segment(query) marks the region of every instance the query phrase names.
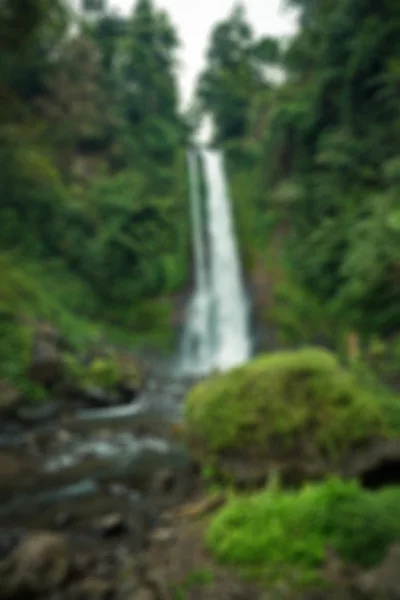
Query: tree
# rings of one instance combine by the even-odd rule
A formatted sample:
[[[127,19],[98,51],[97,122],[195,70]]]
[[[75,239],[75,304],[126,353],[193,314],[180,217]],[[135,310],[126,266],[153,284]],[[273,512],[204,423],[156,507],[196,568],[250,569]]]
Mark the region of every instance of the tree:
[[[178,114],[178,102],[177,83],[175,73],[175,54],[178,44],[177,36],[166,13],[155,9],[151,0],[138,0],[128,27],[127,35],[121,52],[120,69],[124,90],[123,110],[128,126],[125,137],[127,144],[131,151],[142,164],[145,160],[168,166],[174,159],[176,148],[181,140],[182,128]]]
[[[197,93],[203,105],[203,110],[209,112],[214,118],[216,130],[216,143],[220,143],[237,138],[242,138],[247,134],[249,112],[253,97],[268,85],[264,71],[265,61],[275,61],[277,57],[277,44],[271,40],[255,40],[251,27],[247,20],[244,6],[237,3],[227,20],[216,25],[212,32],[207,57],[208,61],[206,69],[200,76]]]

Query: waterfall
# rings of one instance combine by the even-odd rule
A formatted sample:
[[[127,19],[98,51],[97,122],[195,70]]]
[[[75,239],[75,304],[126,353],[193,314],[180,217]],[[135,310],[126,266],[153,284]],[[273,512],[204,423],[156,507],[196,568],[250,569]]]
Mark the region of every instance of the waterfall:
[[[198,157],[196,152],[190,151],[188,155],[189,188],[190,194],[191,220],[193,235],[194,270],[195,276],[195,292],[189,304],[186,327],[183,339],[183,347],[182,351],[183,361],[182,367],[185,372],[203,374],[208,372],[211,368],[211,360],[212,354],[210,320],[210,305],[211,297],[207,274],[205,246],[203,232],[203,222]]]
[[[189,304],[186,327],[183,338],[183,368],[186,372],[205,373],[215,370],[225,370],[243,363],[249,358],[251,351],[247,304],[241,274],[239,256],[233,224],[233,219],[222,157],[219,152],[203,150],[202,155],[207,195],[207,211],[202,210],[198,164],[195,154],[189,153],[190,198],[192,217],[195,280],[195,292]],[[203,221],[203,211],[206,222],[204,228]],[[206,247],[208,251],[208,262],[206,258]]]

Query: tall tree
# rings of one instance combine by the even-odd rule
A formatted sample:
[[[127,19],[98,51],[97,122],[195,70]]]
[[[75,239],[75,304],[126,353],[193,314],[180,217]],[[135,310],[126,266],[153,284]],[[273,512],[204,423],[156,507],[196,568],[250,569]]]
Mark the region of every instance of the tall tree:
[[[175,55],[178,45],[177,35],[165,12],[156,10],[151,0],[138,0],[128,27],[127,36],[121,54],[121,74],[125,88],[124,111],[128,125],[127,134],[130,144],[135,149],[140,142],[140,151],[135,154],[157,163],[169,165],[174,159],[176,147],[180,140],[181,126],[178,115],[178,101],[177,82],[175,72],[176,60]]]
[[[255,40],[252,29],[247,19],[243,4],[237,4],[226,20],[216,25],[212,32],[207,57],[207,65],[205,71],[201,74],[198,86],[198,95],[203,105],[203,109],[213,116],[216,129],[216,144],[237,138],[243,138],[247,132],[249,111],[253,96],[266,86],[267,82],[264,71],[265,58],[271,59],[273,53],[275,58],[277,46],[275,42],[269,42],[262,40]],[[270,52],[272,45],[274,52]]]

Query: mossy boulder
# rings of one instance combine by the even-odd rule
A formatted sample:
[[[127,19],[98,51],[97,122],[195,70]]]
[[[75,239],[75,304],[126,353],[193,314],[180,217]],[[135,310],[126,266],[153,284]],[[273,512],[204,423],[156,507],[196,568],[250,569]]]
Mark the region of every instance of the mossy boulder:
[[[321,476],[328,472],[340,472],[350,453],[356,449],[362,449],[372,441],[385,435],[385,424],[378,404],[368,390],[363,389],[352,375],[341,367],[334,355],[320,348],[308,348],[297,351],[279,352],[262,356],[243,366],[225,374],[216,375],[194,387],[187,397],[185,409],[186,436],[194,457],[204,465],[243,482],[263,481],[271,472],[279,471],[284,481],[295,482]]]
[[[140,389],[143,383],[144,373],[137,361],[129,355],[120,353],[116,351],[109,351],[84,358],[71,353],[65,353],[64,358],[66,386],[70,393],[74,393],[84,397],[96,404],[112,404],[131,400]]]

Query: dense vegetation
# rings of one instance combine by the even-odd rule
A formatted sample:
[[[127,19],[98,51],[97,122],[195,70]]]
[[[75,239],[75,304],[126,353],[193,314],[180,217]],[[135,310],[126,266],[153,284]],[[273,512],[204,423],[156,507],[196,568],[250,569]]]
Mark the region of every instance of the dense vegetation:
[[[157,343],[167,343],[171,331],[169,295],[181,287],[186,278],[187,232],[184,148],[187,130],[178,112],[178,97],[175,67],[178,42],[177,35],[166,14],[155,8],[151,0],[140,0],[129,17],[123,18],[107,12],[97,12],[95,19],[83,19],[70,13],[63,2],[30,0],[23,4],[9,0],[1,3],[0,130],[0,260],[1,264],[0,307],[1,353],[10,354],[14,347],[17,363],[22,350],[18,325],[22,315],[46,318],[54,322],[75,342],[96,332],[100,323],[117,328],[137,340],[143,335]],[[2,361],[0,376],[9,372],[8,363]]]
[[[397,98],[400,81],[400,10],[394,0],[377,5],[370,0],[313,3],[291,0],[299,12],[299,31],[289,43],[255,36],[240,5],[211,32],[206,68],[200,77],[190,120],[180,115],[175,67],[179,39],[166,13],[155,8],[151,0],[139,0],[128,18],[101,10],[89,21],[70,14],[63,2],[29,1],[25,7],[9,0],[1,5],[0,130],[0,250],[3,272],[0,305],[5,322],[26,312],[51,318],[78,338],[95,330],[86,324],[100,322],[159,343],[167,343],[171,332],[171,297],[188,279],[188,221],[186,214],[185,146],[200,113],[211,113],[215,127],[214,142],[226,149],[243,255],[249,280],[257,280],[260,268],[268,276],[275,303],[267,292],[257,322],[277,324],[280,336],[290,343],[307,343],[320,335],[333,349],[341,349],[350,331],[360,339],[363,351],[392,381],[397,375],[400,287],[399,153],[400,117]]]
[[[344,475],[351,458],[382,443],[390,446],[400,430],[399,402],[390,389],[379,384],[371,364],[391,384],[400,384],[400,9],[399,0],[287,0],[299,10],[299,29],[291,41],[255,37],[241,5],[212,30],[206,67],[199,79],[195,101],[185,117],[180,113],[176,71],[179,38],[166,13],[151,0],[136,0],[131,15],[124,17],[97,8],[91,19],[70,13],[64,0],[1,0],[0,15],[0,404],[18,394],[33,400],[45,391],[26,375],[32,363],[33,331],[50,326],[56,333],[63,385],[69,392],[121,389],[130,399],[144,381],[129,353],[119,353],[114,344],[153,344],[171,349],[174,296],[190,281],[185,154],[193,132],[205,112],[214,118],[214,144],[225,151],[246,275],[253,289],[265,282],[255,304],[257,330],[272,323],[290,350],[262,355],[228,374],[217,374],[193,388],[187,399],[185,432],[193,453],[213,482],[216,474],[224,476],[217,483],[261,485],[277,476],[294,490],[271,486],[257,494],[239,497],[234,492],[208,528],[207,542],[216,559],[245,568],[246,574],[264,574],[288,585],[313,579],[329,545],[348,563],[374,566],[391,543],[399,540],[399,486],[371,492],[350,481],[325,478],[333,473]],[[344,350],[348,360],[345,368],[336,355]],[[318,340],[336,352],[311,347]]]
[[[370,493],[351,481],[327,480],[312,485],[306,482],[333,472],[344,474],[340,468],[363,448],[372,448],[375,438],[398,433],[399,399],[375,383],[375,370],[395,387],[399,384],[400,334],[400,108],[397,100],[400,82],[400,4],[394,0],[338,0],[289,0],[288,4],[298,10],[299,26],[293,39],[256,38],[242,6],[237,5],[227,19],[214,26],[209,43],[208,60],[196,89],[200,110],[211,115],[214,123],[213,142],[226,152],[240,241],[249,282],[258,294],[254,305],[258,327],[276,327],[280,343],[291,347],[323,342],[348,362],[345,372],[331,355],[319,350],[300,350],[267,355],[225,375],[217,375],[195,387],[186,401],[187,436],[194,454],[211,480],[223,474],[222,483],[260,485],[268,475],[270,486],[259,494],[232,497],[212,521],[206,539],[216,558],[250,574],[277,580],[279,598],[282,591],[310,581],[324,562],[326,548],[331,548],[348,564],[359,563],[367,567],[380,561],[388,545],[399,540],[398,486]],[[277,471],[283,485],[304,483],[295,491],[271,487],[271,479]]]
[[[399,178],[400,108],[397,100],[400,82],[400,6],[395,0],[386,0],[379,5],[371,0],[350,0],[311,2],[304,0],[290,0],[299,12],[299,31],[289,43],[273,39],[256,39],[241,8],[236,10],[213,30],[209,46],[208,63],[199,83],[198,93],[203,109],[212,114],[215,122],[215,142],[224,145],[230,157],[231,177],[247,267],[254,272],[261,259],[267,270],[272,271],[271,262],[280,254],[280,271],[274,280],[281,310],[277,314],[270,310],[263,314],[264,319],[277,320],[293,344],[321,333],[335,348],[350,331],[357,332],[363,348],[378,348],[378,339],[399,357],[400,293],[400,245]]]
[[[374,492],[364,490],[354,482],[344,482],[333,478],[324,483],[306,486],[300,491],[287,491],[271,488],[254,495],[235,498],[215,517],[210,526],[207,536],[209,546],[220,560],[237,565],[270,581],[279,582],[288,588],[311,583],[317,576],[317,569],[323,565],[328,547],[337,552],[340,558],[349,563],[370,566],[381,560],[390,543],[397,541],[400,537],[399,516],[399,488],[394,487]]]

